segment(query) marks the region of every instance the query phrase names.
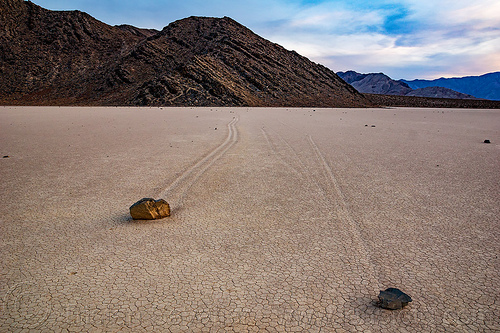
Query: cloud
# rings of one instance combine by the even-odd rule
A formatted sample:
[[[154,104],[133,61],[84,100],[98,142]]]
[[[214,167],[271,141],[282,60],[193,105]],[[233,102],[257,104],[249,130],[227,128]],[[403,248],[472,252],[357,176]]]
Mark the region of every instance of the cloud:
[[[323,4],[299,12],[287,21],[286,28],[291,30],[322,31],[330,31],[340,33],[359,31],[365,31],[370,29],[370,27],[377,27],[383,23],[383,17],[380,13],[373,11],[357,12],[341,7]]]
[[[500,3],[496,0],[478,0],[474,1],[466,0],[399,0],[403,4],[411,11],[411,18],[423,23],[428,23],[442,25],[453,25],[474,22],[481,22],[489,24],[498,24],[500,17]]]

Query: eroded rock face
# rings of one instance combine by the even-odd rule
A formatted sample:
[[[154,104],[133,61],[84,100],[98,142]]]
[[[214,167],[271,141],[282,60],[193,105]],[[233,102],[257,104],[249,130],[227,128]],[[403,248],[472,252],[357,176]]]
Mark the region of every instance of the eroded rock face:
[[[378,297],[379,299],[378,305],[383,308],[392,310],[401,309],[405,306],[412,301],[411,297],[400,290],[396,288],[389,288],[384,291],[380,291],[380,293]]]
[[[133,204],[130,208],[130,214],[134,220],[150,220],[159,219],[170,216],[170,207],[168,203],[164,199],[160,199],[156,200],[151,198],[144,198]]]

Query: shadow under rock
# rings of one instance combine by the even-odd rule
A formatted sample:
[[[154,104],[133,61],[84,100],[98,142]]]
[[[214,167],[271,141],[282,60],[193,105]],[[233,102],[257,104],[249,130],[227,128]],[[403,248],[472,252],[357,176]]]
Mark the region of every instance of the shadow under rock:
[[[410,310],[409,307],[399,310],[389,310],[381,308],[378,304],[378,298],[375,294],[371,299],[364,297],[357,298],[356,304],[359,304],[355,311],[359,321],[364,324],[368,324],[374,327],[403,326],[411,324],[416,318],[412,317],[416,314]]]
[[[166,217],[161,219],[151,220],[134,220],[129,213],[124,213],[118,214],[111,218],[111,226],[121,226],[134,225],[132,226],[148,225],[160,223],[166,223],[170,222],[173,215],[182,211],[182,208],[171,209],[171,213],[170,217]]]

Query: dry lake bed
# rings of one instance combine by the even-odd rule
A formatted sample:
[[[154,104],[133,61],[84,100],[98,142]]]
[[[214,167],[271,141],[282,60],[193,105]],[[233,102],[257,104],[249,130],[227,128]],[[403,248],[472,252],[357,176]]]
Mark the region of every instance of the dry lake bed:
[[[134,108],[0,107],[0,332],[139,332],[144,331],[167,332],[459,332],[500,331],[500,110],[420,109]],[[132,221],[128,207],[143,197],[164,198],[171,204],[172,216],[157,221]],[[379,291],[391,287],[400,288],[414,299],[405,309],[392,311],[375,306]]]

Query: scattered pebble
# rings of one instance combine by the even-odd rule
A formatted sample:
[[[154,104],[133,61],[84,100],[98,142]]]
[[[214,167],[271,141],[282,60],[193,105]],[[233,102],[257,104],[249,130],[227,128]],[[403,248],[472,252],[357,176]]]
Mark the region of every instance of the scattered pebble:
[[[487,144],[491,143],[490,140],[486,139],[485,141],[484,139],[484,143],[488,143]]]
[[[4,156],[2,157],[4,158],[9,158],[11,156],[6,155]]]

